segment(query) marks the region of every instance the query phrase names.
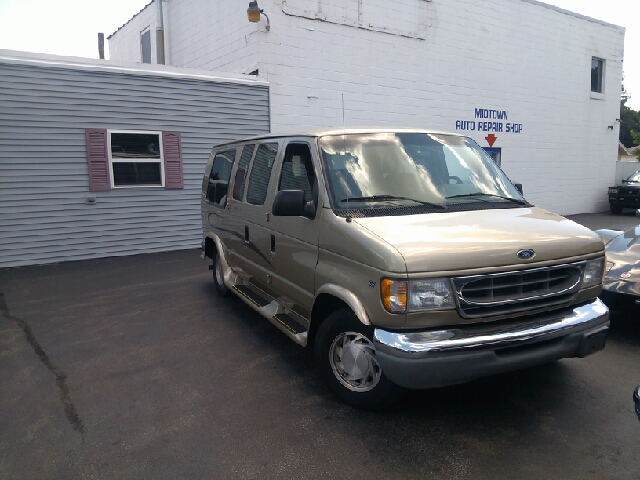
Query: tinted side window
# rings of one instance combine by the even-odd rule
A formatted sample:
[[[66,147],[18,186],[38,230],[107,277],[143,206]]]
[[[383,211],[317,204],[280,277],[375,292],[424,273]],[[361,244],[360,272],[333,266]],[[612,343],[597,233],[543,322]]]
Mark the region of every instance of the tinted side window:
[[[235,156],[235,150],[228,150],[230,151],[220,152],[215,156],[211,171],[209,178],[209,183],[207,196],[208,200],[219,205],[224,206],[226,202],[228,190],[228,186],[231,170]]]
[[[267,190],[272,169],[278,149],[278,143],[271,143],[269,144],[263,144],[259,145],[255,155],[247,192],[247,202],[256,205],[263,205],[267,194]]]
[[[250,161],[252,157],[256,144],[244,145],[241,155],[235,177],[233,193],[233,198],[237,200],[242,200],[244,195],[246,175]]]
[[[308,144],[289,144],[286,149],[285,156],[283,162],[279,186],[278,190],[303,190],[305,194],[305,202],[312,201],[312,189],[315,179],[315,174],[312,163],[310,150]]]

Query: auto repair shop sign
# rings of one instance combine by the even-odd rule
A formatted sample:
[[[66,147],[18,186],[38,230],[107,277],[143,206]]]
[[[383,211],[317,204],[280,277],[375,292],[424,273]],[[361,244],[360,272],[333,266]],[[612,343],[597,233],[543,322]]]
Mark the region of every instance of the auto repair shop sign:
[[[524,126],[520,123],[514,123],[509,120],[507,111],[478,108],[474,108],[475,120],[456,120],[456,130],[463,131],[474,131],[492,133],[498,133],[521,134]]]

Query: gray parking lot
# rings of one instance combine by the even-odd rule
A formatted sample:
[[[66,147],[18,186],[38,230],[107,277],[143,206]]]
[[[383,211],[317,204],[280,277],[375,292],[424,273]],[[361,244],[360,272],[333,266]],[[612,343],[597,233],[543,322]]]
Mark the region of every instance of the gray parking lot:
[[[555,478],[638,478],[640,474],[640,425],[633,411],[632,390],[640,381],[640,320],[623,313],[613,313],[611,333],[605,351],[585,359],[572,359],[458,386],[411,393],[388,413],[360,412],[333,399],[321,383],[307,354],[237,298],[221,300],[215,293],[207,263],[195,250],[0,270],[0,478]],[[619,228],[640,222],[632,214],[573,217],[591,228]]]

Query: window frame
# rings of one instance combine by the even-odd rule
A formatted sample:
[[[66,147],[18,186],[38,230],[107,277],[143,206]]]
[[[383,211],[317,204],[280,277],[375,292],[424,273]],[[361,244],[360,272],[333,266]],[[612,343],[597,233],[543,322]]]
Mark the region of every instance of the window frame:
[[[163,131],[113,130],[107,130],[107,149],[109,168],[111,189],[151,188],[160,188],[164,189],[166,181],[165,176],[164,154],[163,135]],[[134,162],[130,159],[113,159],[111,137],[112,133],[151,135],[157,135],[159,139],[159,144],[160,158],[136,158]],[[160,169],[161,184],[157,185],[115,185],[115,180],[114,176],[113,163],[160,163]]]
[[[599,77],[598,82],[600,89],[598,90],[593,90],[592,79],[590,77],[590,93],[597,97],[601,96],[605,94],[605,77],[606,63],[605,59],[595,56],[591,56],[590,69],[590,73],[593,74],[593,64],[594,60],[600,62]]]
[[[246,203],[246,198],[248,179],[249,173],[253,163],[259,141],[254,141],[252,142],[238,144],[238,152],[232,168],[230,183],[233,182],[231,196],[228,198],[237,202]],[[240,198],[236,198],[234,194],[236,186],[237,174],[240,167],[240,163],[243,154],[244,148],[253,144],[253,151],[247,165],[247,168],[244,179],[245,184],[243,188],[243,192]]]
[[[140,31],[140,63],[145,64],[153,64],[153,50],[151,29],[149,25]],[[144,62],[144,57],[143,38],[144,34],[148,32],[149,34],[149,63]]]
[[[206,176],[207,180],[207,189],[205,195],[205,200],[213,206],[219,208],[224,209],[229,201],[229,193],[235,164],[238,160],[238,147],[231,148],[225,148],[212,152],[212,157],[211,168],[206,169],[208,172]],[[224,180],[212,180],[211,175],[216,159],[219,155],[225,157],[230,164],[229,173],[229,177],[226,182],[228,191],[226,197],[224,204],[214,202],[209,199],[209,188],[212,184],[211,181],[216,182],[216,184],[220,184],[224,182]],[[234,157],[232,160],[225,156],[224,154],[232,151],[235,150]]]
[[[243,198],[243,203],[258,207],[263,207],[269,199],[271,191],[271,183],[273,182],[275,169],[277,166],[281,157],[282,150],[282,143],[276,139],[263,139],[265,140],[260,140],[255,143],[255,148],[245,178],[245,188]],[[275,145],[277,146],[270,172],[269,179],[267,183],[265,197],[262,203],[260,204],[253,203],[248,201],[249,187],[258,151],[262,145]]]
[[[281,159],[279,162],[279,170],[277,174],[277,179],[276,194],[281,190],[282,174],[287,154],[287,149],[292,145],[303,145],[307,147],[309,152],[309,158],[314,175],[314,182],[318,184],[318,177],[319,177],[314,160],[313,152],[313,148],[311,144],[308,140],[300,140],[295,138],[287,141],[280,147],[282,151]],[[313,201],[313,184],[310,185],[312,199]]]

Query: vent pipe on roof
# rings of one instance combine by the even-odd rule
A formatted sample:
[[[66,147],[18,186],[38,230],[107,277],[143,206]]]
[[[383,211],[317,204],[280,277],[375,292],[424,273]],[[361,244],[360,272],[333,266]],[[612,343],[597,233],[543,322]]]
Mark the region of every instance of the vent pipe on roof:
[[[157,23],[156,34],[157,56],[157,64],[165,64],[164,34],[163,15],[162,0],[155,0],[157,7]]]
[[[100,60],[105,58],[104,53],[104,33],[98,33],[98,42],[99,56]]]

